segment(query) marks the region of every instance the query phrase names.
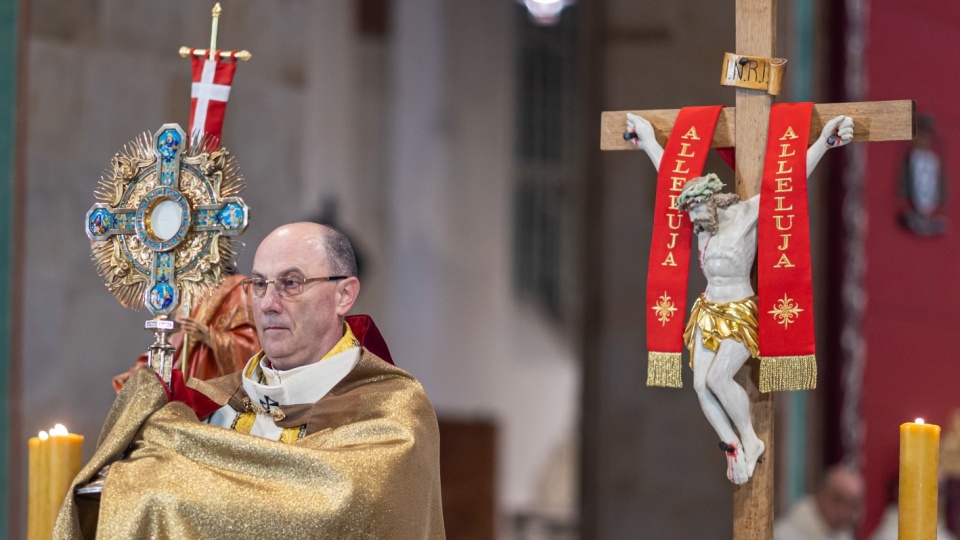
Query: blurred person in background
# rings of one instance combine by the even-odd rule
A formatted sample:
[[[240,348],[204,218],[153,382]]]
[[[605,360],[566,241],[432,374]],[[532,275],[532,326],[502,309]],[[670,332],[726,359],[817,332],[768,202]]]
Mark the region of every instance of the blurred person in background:
[[[864,483],[860,473],[844,465],[834,465],[826,473],[816,494],[808,495],[795,504],[786,514],[776,521],[774,531],[774,540],[853,540],[855,536],[855,527],[860,517],[864,496]]]

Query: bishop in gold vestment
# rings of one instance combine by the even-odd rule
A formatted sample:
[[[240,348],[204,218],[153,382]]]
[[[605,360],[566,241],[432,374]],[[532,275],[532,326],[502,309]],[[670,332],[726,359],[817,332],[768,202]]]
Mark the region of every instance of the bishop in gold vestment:
[[[322,399],[311,406],[287,412],[286,423],[307,425],[308,433],[300,440],[287,444],[202,423],[188,404],[168,400],[164,386],[149,368],[141,368],[124,387],[108,417],[94,456],[77,477],[73,487],[88,483],[101,468],[126,450],[125,458],[111,464],[99,505],[70,495],[62,508],[54,532],[54,538],[292,538],[444,538],[438,465],[439,437],[435,414],[418,381],[364,349],[355,368]],[[239,385],[240,371],[230,376],[194,385],[219,405],[226,405]]]
[[[346,316],[360,292],[355,260],[349,241],[337,230],[312,223],[295,223],[275,229],[259,246],[251,275],[242,285],[249,294],[262,352],[250,359],[243,370],[208,382],[193,378],[187,384],[179,372],[174,373],[169,390],[149,368],[140,368],[124,386],[108,416],[92,460],[81,470],[58,516],[53,537],[65,539],[214,538],[317,538],[440,539],[444,537],[440,492],[438,427],[435,413],[421,385],[412,376],[388,363],[389,352],[369,318]],[[75,494],[76,487],[85,485],[109,464],[100,498],[91,500]]]

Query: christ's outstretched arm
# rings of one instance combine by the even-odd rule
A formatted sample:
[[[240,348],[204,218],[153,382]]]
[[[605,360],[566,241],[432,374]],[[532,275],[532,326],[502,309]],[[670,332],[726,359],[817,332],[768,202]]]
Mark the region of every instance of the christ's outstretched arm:
[[[664,151],[657,141],[652,124],[642,117],[631,113],[627,113],[627,127],[629,133],[636,133],[637,137],[630,140],[636,147],[646,151],[658,172]]]
[[[807,150],[806,162],[807,178],[813,173],[812,172],[828,149],[843,146],[851,142],[853,138],[854,129],[853,118],[841,115],[834,118],[827,122],[822,130],[819,138]]]

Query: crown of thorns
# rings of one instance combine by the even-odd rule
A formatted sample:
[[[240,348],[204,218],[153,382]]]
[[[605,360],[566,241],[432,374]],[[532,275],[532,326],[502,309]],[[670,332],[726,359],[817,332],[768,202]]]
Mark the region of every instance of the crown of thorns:
[[[724,186],[724,184],[715,173],[710,173],[705,176],[692,179],[687,182],[677,200],[677,206],[680,210],[686,211],[692,203],[700,203],[712,195],[721,191]]]

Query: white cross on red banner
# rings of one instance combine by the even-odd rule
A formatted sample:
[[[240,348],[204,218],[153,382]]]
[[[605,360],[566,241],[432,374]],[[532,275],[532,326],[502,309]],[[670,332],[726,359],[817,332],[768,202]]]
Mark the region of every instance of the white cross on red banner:
[[[204,57],[192,56],[192,62],[193,82],[191,92],[191,113],[189,127],[190,133],[204,132],[209,136],[221,137],[225,111],[236,66],[236,61],[225,62],[217,55],[215,60],[210,60]]]

